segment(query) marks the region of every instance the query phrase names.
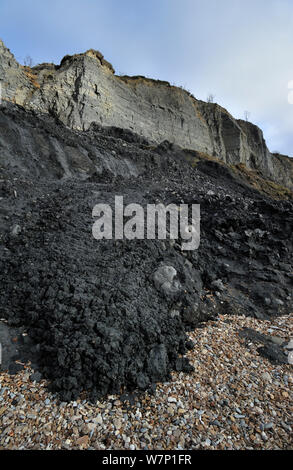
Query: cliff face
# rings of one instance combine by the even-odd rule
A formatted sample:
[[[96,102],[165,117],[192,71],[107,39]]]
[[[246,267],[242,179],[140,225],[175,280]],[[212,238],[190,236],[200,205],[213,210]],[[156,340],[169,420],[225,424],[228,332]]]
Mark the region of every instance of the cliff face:
[[[293,251],[293,192],[261,177],[256,170],[249,169],[245,164],[292,184],[285,172],[292,160],[269,154],[260,130],[249,123],[235,120],[221,107],[196,100],[181,89],[140,77],[116,77],[112,67],[99,52],[92,51],[72,57],[65,57],[59,66],[43,64],[31,69],[19,65],[7,49],[1,44],[0,76],[3,100],[0,110],[0,341],[3,318],[18,355],[13,350],[9,360],[5,352],[5,363],[12,372],[29,358],[36,372],[50,381],[51,390],[58,392],[61,400],[75,400],[83,394],[95,401],[103,395],[148,388],[157,382],[169,381],[171,371],[188,372],[193,369],[185,354],[192,346],[185,332],[209,320],[216,320],[219,314],[246,315],[265,320],[293,312],[292,279]],[[148,204],[201,204],[201,240],[198,250],[182,251],[183,233],[176,239],[94,239],[92,230],[95,219],[92,209],[98,204],[108,204],[116,217],[115,198],[123,194],[124,207],[131,203],[139,204],[147,212]],[[273,360],[288,361],[282,350],[264,349],[262,353]],[[26,332],[26,340],[18,341],[15,327]]]
[[[232,164],[243,163],[250,168],[259,170],[264,177],[293,189],[293,161],[285,156],[271,154],[267,147],[261,130],[256,126],[248,122],[234,119],[227,111],[218,105],[197,100],[183,89],[172,86],[168,83],[139,77],[121,77],[116,75],[113,68],[98,51],[90,50],[83,54],[65,57],[59,66],[52,64],[42,64],[31,69],[19,65],[10,52],[0,40],[0,83],[2,87],[2,98],[33,110],[55,116],[67,126],[76,130],[87,130],[93,122],[103,126],[112,126],[128,129],[156,143],[167,140],[182,147],[203,152]]]

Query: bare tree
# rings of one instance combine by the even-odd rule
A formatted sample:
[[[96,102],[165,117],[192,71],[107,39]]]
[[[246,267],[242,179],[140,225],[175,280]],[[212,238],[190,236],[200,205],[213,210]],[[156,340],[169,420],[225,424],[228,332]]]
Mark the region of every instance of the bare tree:
[[[32,60],[31,56],[27,55],[24,59],[24,65],[27,67],[32,67],[33,65],[33,58]]]
[[[244,111],[244,117],[247,122],[249,121],[251,114],[249,111]]]
[[[207,98],[207,102],[210,103],[214,103],[215,95],[211,94],[209,94]]]

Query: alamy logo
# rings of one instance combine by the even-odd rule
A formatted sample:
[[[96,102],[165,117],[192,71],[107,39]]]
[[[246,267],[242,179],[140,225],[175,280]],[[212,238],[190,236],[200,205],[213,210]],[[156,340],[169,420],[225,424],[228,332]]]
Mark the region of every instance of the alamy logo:
[[[178,206],[170,203],[167,207],[162,204],[148,204],[145,208],[138,204],[132,203],[124,207],[123,196],[115,196],[115,211],[113,220],[113,212],[110,205],[101,203],[94,206],[92,216],[97,219],[94,223],[92,229],[93,237],[97,240],[108,239],[123,240],[121,239],[133,240],[135,239],[164,240],[168,239],[173,240],[182,239],[181,249],[185,251],[195,250],[199,247],[200,241],[200,204],[181,204]]]
[[[290,90],[288,94],[288,100],[289,104],[292,104],[293,106],[293,80],[288,83],[288,89]]]

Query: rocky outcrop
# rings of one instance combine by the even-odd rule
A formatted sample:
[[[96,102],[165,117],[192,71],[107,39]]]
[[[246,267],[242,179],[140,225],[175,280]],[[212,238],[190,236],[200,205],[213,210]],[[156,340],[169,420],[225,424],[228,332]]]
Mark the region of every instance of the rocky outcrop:
[[[33,75],[25,67],[21,67],[10,52],[4,45],[0,39],[0,74],[1,96],[1,100],[8,101],[21,105],[24,105],[26,100],[33,94],[34,88],[31,82],[29,75]]]
[[[93,123],[103,126],[113,126],[130,130],[156,143],[167,140],[184,148],[192,149],[218,158],[230,164],[244,163],[249,168],[259,170],[264,177],[293,189],[293,161],[287,157],[270,153],[267,147],[261,130],[251,123],[235,119],[223,108],[216,104],[204,102],[196,99],[188,92],[180,88],[172,86],[167,82],[140,77],[116,76],[111,64],[105,60],[100,52],[92,50],[72,56],[65,56],[58,67],[53,64],[42,64],[32,68],[20,66],[6,47],[0,40],[0,83],[2,87],[2,98],[36,111],[53,115],[69,127],[76,130],[88,130]]]

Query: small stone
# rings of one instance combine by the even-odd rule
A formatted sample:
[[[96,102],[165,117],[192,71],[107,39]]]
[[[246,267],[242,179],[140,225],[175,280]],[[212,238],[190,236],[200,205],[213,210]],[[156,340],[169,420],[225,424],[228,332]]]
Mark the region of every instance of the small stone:
[[[217,420],[213,420],[215,421],[211,422],[211,426],[214,426],[221,427],[221,423]]]
[[[168,397],[168,402],[171,403],[177,403],[177,399],[173,397]]]
[[[30,380],[34,382],[34,380],[37,384],[38,383],[41,381],[42,377],[42,375],[38,372],[33,373],[30,377]]]
[[[288,355],[288,364],[293,365],[293,351],[290,351]]]
[[[103,423],[103,419],[101,414],[98,414],[92,421],[96,424],[97,424],[101,425]]]
[[[87,427],[89,432],[93,432],[94,431],[96,427],[95,423],[87,423]]]
[[[291,432],[292,430],[291,426],[282,421],[281,424],[283,428],[287,431]]]
[[[254,407],[254,411],[258,414],[263,414],[263,410],[259,407]]]
[[[268,339],[275,344],[279,345],[281,346],[284,342],[285,340],[282,338],[276,336],[272,336]]]
[[[82,446],[83,447],[87,445],[88,445],[89,438],[90,437],[86,435],[84,436],[83,436],[77,439],[76,443],[78,446]]]
[[[272,383],[270,382],[272,382],[272,378],[270,374],[268,372],[264,372],[262,375],[262,379],[266,382]]]
[[[272,429],[274,425],[275,424],[271,422],[269,423],[264,424],[264,430]]]
[[[114,418],[113,423],[116,429],[120,429],[122,427],[122,423],[121,420],[117,419],[115,419]]]
[[[214,289],[215,288],[220,291],[224,291],[225,289],[225,287],[221,279],[218,279],[214,281],[211,284],[211,285]]]
[[[14,225],[11,231],[11,234],[14,236],[18,236],[20,234],[21,230],[21,229],[20,225],[16,224],[17,225]]]

